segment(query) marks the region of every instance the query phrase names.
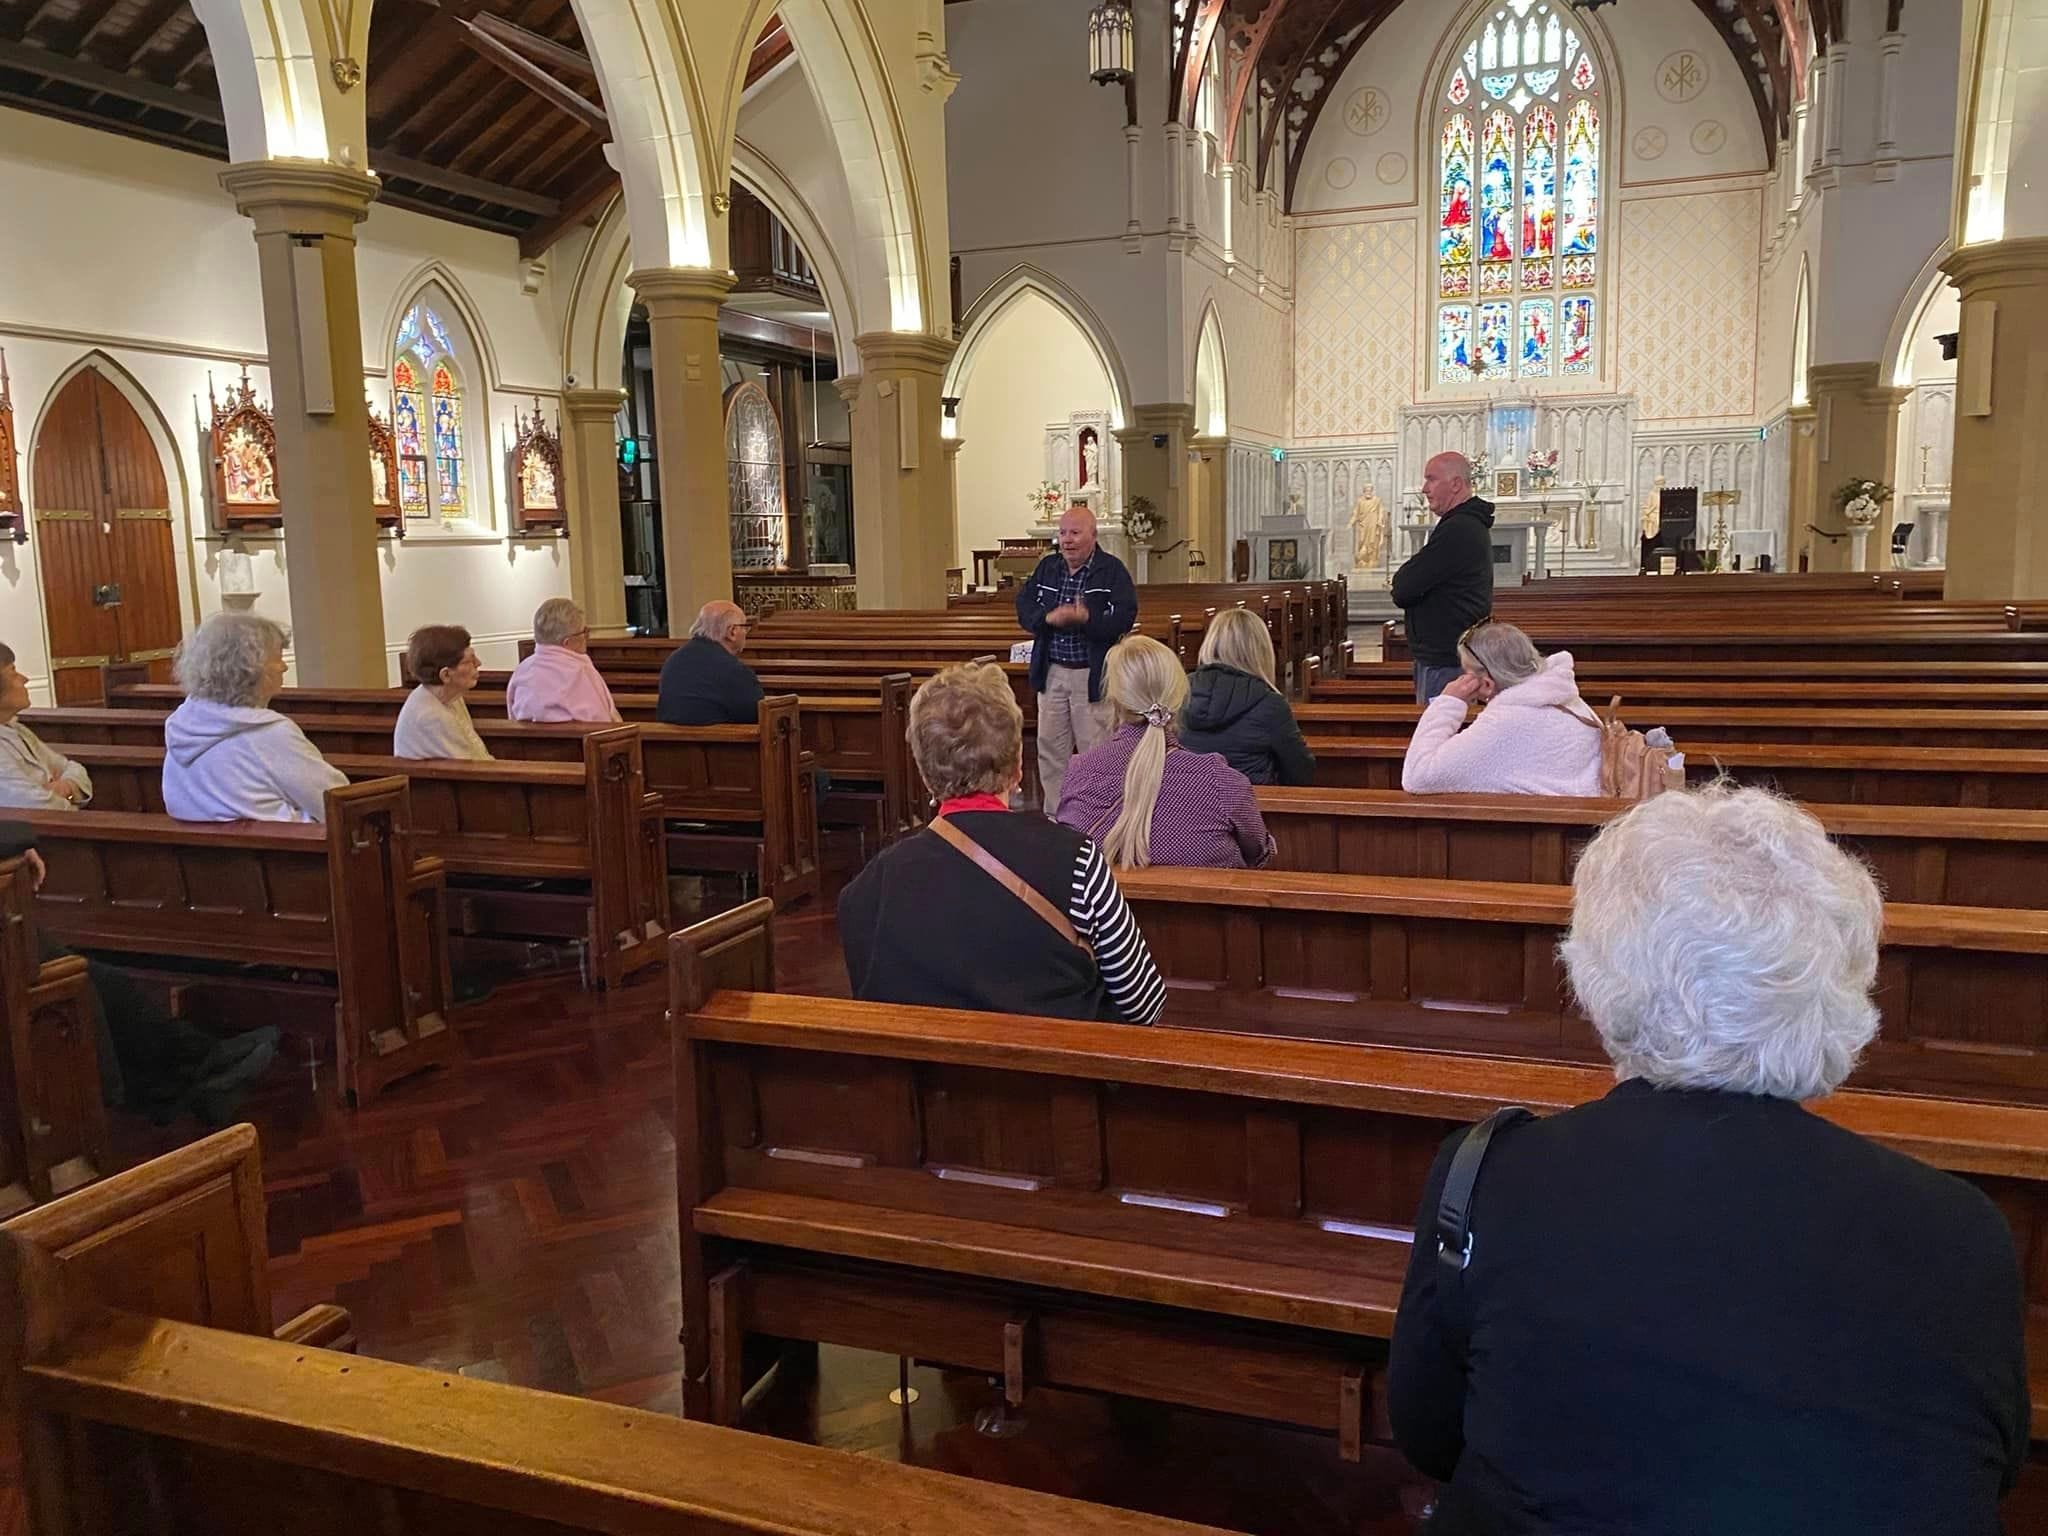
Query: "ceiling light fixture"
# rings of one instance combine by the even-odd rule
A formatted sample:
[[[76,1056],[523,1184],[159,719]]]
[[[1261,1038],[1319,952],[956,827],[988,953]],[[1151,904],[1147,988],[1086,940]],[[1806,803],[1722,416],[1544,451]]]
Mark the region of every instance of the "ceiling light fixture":
[[[1134,28],[1131,5],[1124,0],[1105,0],[1091,11],[1088,21],[1090,76],[1098,84],[1123,83],[1132,78]]]

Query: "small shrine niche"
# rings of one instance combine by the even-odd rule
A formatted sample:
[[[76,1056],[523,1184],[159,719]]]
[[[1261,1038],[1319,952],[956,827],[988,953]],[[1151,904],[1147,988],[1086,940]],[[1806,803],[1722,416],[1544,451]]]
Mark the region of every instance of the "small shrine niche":
[[[209,375],[211,489],[217,528],[225,532],[278,529],[283,523],[277,482],[275,421],[271,410],[258,402],[245,365],[239,383],[230,386],[225,401],[216,399]]]
[[[562,531],[567,520],[562,495],[562,455],[559,433],[544,420],[538,398],[530,418],[515,411],[515,428],[508,469],[513,520],[519,531]]]
[[[391,422],[371,406],[368,413],[368,431],[372,487],[372,505],[375,522],[380,528],[395,529],[400,537],[404,536],[403,517],[397,502],[398,464],[395,436]]]
[[[27,540],[26,521],[21,504],[13,409],[11,398],[11,382],[8,376],[4,349],[0,349],[0,537],[22,544]]]

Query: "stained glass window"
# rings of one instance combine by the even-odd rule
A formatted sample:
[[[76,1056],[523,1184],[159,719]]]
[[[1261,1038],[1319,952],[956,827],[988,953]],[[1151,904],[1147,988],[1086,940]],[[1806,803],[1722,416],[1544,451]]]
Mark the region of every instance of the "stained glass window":
[[[1437,346],[1439,381],[1458,384],[1489,376],[1544,378],[1593,373],[1603,140],[1598,66],[1560,0],[1499,0],[1477,21],[1438,95],[1439,203]]]
[[[406,518],[424,519],[430,515],[427,487],[427,459],[423,449],[421,424],[427,413],[424,394],[420,387],[418,373],[410,358],[401,355],[393,369],[394,432],[398,456],[400,508]]]
[[[407,519],[461,520],[468,512],[463,433],[463,389],[454,341],[434,309],[423,303],[411,306],[401,322],[396,339],[397,358],[393,371],[394,430],[399,460],[399,501]]]

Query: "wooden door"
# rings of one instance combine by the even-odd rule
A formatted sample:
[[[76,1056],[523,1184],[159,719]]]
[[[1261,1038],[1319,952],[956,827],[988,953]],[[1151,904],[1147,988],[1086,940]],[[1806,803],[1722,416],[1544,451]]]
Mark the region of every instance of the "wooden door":
[[[90,366],[76,374],[53,401],[39,430],[32,456],[34,519],[50,647],[53,696],[57,705],[102,703],[101,666],[108,661],[145,661],[153,681],[169,681],[170,658],[181,633],[169,495],[160,460],[138,413],[103,374]]]

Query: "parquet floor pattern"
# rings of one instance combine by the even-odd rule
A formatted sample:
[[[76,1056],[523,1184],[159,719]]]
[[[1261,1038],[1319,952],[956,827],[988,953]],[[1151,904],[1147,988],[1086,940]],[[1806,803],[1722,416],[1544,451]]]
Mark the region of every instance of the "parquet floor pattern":
[[[663,974],[610,995],[580,992],[573,976],[513,982],[456,1012],[467,1055],[458,1066],[400,1083],[353,1115],[333,1108],[329,1083],[311,1084],[306,1068],[277,1068],[247,1107],[263,1141],[274,1303],[280,1320],[320,1300],[351,1309],[365,1355],[669,1413],[680,1413],[679,1281],[675,1223],[673,1102]],[[1215,1416],[1069,1394],[1034,1392],[1021,1434],[998,1441],[974,1430],[974,1414],[996,1397],[981,1378],[917,1368],[918,1401],[906,1414],[887,1400],[898,1376],[894,1358],[826,1347],[813,1380],[779,1380],[749,1405],[750,1430],[1268,1536],[1377,1536],[1411,1532],[1426,1490],[1396,1452],[1369,1449],[1361,1466],[1340,1463],[1331,1440]],[[786,990],[844,996],[848,988],[827,898],[779,921],[778,962]],[[2007,1531],[2048,1534],[2048,1469],[2034,1468],[2006,1509]],[[191,1122],[162,1131],[119,1116],[116,1131],[123,1162],[137,1161],[197,1135]]]
[[[333,1108],[327,1081],[315,1092],[305,1068],[277,1068],[246,1108],[263,1144],[274,1306],[280,1320],[320,1300],[351,1309],[365,1355],[679,1414],[681,1363],[672,1089],[662,974],[610,995],[579,992],[573,976],[515,982],[456,1012],[466,1055],[456,1067],[399,1083],[353,1115]],[[777,1381],[750,1405],[749,1428],[774,1435],[1273,1536],[1412,1531],[1399,1500],[1415,1476],[1393,1452],[1372,1452],[1363,1467],[1343,1466],[1331,1441],[1224,1418],[1070,1394],[1034,1393],[1022,1433],[1001,1441],[976,1433],[973,1415],[995,1397],[984,1380],[920,1367],[912,1375],[921,1397],[907,1415],[887,1400],[898,1379],[895,1358],[826,1347],[815,1380]],[[844,996],[848,989],[827,899],[780,921],[778,960],[786,989]],[[121,1116],[116,1130],[123,1162],[137,1161],[197,1135],[192,1122],[161,1131]]]

